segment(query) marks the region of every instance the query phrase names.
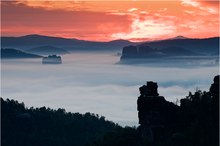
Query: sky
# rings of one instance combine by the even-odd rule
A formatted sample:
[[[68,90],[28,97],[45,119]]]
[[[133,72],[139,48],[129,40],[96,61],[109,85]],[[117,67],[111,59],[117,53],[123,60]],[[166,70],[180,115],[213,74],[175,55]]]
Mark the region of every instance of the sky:
[[[30,0],[18,0],[16,1],[1,1],[1,36],[21,36],[29,34],[37,34],[69,38],[75,38],[84,40],[99,41],[107,41],[119,39],[126,39],[132,41],[145,41],[150,40],[170,38],[181,35],[186,37],[195,38],[203,38],[219,36],[219,1],[207,1],[185,0],[167,1],[163,0],[159,1],[143,1],[138,0],[122,1],[113,0],[109,1],[80,1],[76,0],[72,1],[62,0],[58,1],[54,0],[46,1],[40,0],[36,1]]]

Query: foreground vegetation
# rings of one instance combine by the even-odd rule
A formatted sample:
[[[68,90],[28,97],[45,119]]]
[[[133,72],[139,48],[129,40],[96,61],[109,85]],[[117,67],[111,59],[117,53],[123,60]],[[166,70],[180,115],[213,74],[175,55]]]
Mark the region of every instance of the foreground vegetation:
[[[179,125],[175,125],[177,130],[175,134],[169,135],[164,135],[161,133],[160,137],[164,136],[163,138],[159,139],[155,141],[151,142],[141,135],[140,129],[132,129],[124,128],[119,132],[117,131],[113,133],[107,134],[101,139],[96,143],[90,146],[209,146],[207,145],[214,146],[219,146],[219,101],[208,92],[196,91],[194,94],[190,93],[185,99],[181,99],[183,104],[180,107],[178,113],[180,115],[179,120]]]
[[[26,108],[24,103],[18,103],[18,101],[6,99],[8,100],[1,99],[1,132],[2,130],[1,137],[2,141],[1,142],[2,146],[82,146],[93,141],[108,132],[117,130],[122,128],[112,122],[108,121],[102,116],[101,117],[97,115],[89,113],[84,114],[64,112],[66,111],[63,109],[54,110],[49,108],[44,107],[38,108]]]
[[[174,134],[152,142],[146,140],[141,134],[138,128],[127,127],[123,128],[113,122],[105,120],[104,117],[89,113],[83,114],[67,112],[63,109],[54,110],[46,107],[36,108],[26,108],[24,104],[14,100],[5,100],[1,98],[1,142],[2,146],[78,146],[208,146],[206,145],[214,146],[218,146],[219,142],[219,95],[214,95],[209,92],[196,91],[194,94],[190,93],[187,97],[181,100],[181,104],[178,112],[180,124],[178,132]]]

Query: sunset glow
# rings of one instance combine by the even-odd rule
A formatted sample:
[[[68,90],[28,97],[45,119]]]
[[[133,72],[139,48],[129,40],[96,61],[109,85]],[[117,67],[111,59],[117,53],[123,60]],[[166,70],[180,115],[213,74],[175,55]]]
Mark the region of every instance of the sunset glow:
[[[120,39],[127,39],[133,41],[141,41],[158,39],[169,38],[181,35],[192,38],[204,38],[208,37],[219,36],[219,1],[198,1],[194,0],[162,1],[139,1],[137,0],[125,1],[65,1],[67,0],[57,1],[53,0],[47,1],[18,0],[13,2],[5,1],[1,2],[1,36],[20,36],[30,34],[37,34],[70,38],[74,38],[86,40],[105,41]]]

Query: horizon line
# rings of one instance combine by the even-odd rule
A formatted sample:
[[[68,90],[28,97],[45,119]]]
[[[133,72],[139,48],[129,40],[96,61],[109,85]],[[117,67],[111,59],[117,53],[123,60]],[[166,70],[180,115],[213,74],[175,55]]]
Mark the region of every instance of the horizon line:
[[[165,40],[174,39],[178,37],[183,37],[184,40],[184,38],[187,39],[204,39],[213,38],[220,37],[220,35],[218,36],[205,37],[201,38],[197,37],[197,38],[186,37],[181,35],[178,35],[173,37],[161,38],[163,39],[156,38],[137,38],[135,39],[140,39],[140,40],[140,41],[133,41],[129,39],[123,39],[121,38],[113,40],[106,41],[102,40],[104,41],[100,40],[101,41],[95,40],[90,40],[74,38],[67,37],[57,36],[48,35],[40,34],[27,34],[23,35],[13,36],[4,35],[6,36],[1,35],[1,39],[3,37],[10,37],[19,38],[29,36],[39,36],[46,37],[59,38],[73,40],[83,41],[92,42],[101,42],[105,43],[106,42],[119,41],[119,40],[132,42],[133,43],[144,42],[159,41]],[[143,40],[141,41],[141,39]]]

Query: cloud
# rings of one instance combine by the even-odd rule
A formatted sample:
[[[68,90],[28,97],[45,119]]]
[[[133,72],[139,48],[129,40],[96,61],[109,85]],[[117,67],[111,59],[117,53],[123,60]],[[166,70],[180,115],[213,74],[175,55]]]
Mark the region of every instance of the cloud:
[[[187,5],[195,7],[203,11],[205,11],[212,14],[218,14],[219,6],[219,2],[217,1],[204,1],[188,0],[181,0],[183,5]]]
[[[140,11],[140,14],[148,14],[148,12],[146,11]]]
[[[196,13],[193,11],[185,10],[184,12],[188,14],[191,14],[189,15]]]
[[[131,31],[127,33],[121,32],[123,33],[118,33],[112,34],[112,37],[115,38],[120,38],[127,39],[135,41],[141,40],[142,41],[146,40],[150,38],[153,39],[160,38],[163,36],[171,34],[174,32],[175,32],[175,27],[169,20],[165,20],[160,14],[154,14],[155,17],[146,17],[142,18],[138,16],[135,16],[131,25]],[[159,19],[157,18],[158,19],[154,18],[157,17],[159,17]]]
[[[124,31],[122,32],[127,32],[130,28],[129,24],[131,23],[128,17],[129,16],[115,15],[104,12],[75,11],[50,10],[47,10],[39,8],[34,8],[28,7],[23,4],[17,4],[5,2],[2,5],[2,33],[9,35],[17,34],[21,35],[37,33],[36,34],[50,35],[64,37],[64,36],[72,38],[84,39],[89,40],[108,40],[111,33]]]
[[[117,12],[111,12],[113,13],[108,13],[112,15],[117,15],[122,16],[129,15],[127,13]]]
[[[181,0],[183,5],[189,5],[195,7],[199,6],[199,2],[198,2],[194,0]]]
[[[72,11],[79,11],[84,10],[82,11],[89,10],[92,8],[90,6],[86,5],[85,6],[86,1],[69,1],[65,0],[55,1],[48,1],[40,0],[36,1],[30,0],[17,0],[16,4],[20,4],[24,5],[28,7],[37,8],[39,8],[47,10],[55,10]]]
[[[11,2],[6,1],[2,2],[2,35],[11,36],[19,36],[29,34],[39,34],[53,36],[73,38],[84,39],[84,40],[107,41],[114,39],[127,39],[139,41],[158,39],[163,39],[177,36],[178,35],[184,35],[187,37],[197,38],[219,36],[219,7],[217,2],[199,1],[192,0],[172,1],[104,1],[100,2],[94,1],[34,1],[28,0],[24,1],[20,0]],[[115,6],[120,5],[120,8]]]
[[[64,108],[68,111],[81,113],[90,112],[96,113],[104,116],[108,119],[121,124],[128,124],[137,125],[137,108],[136,102],[139,95],[139,87],[146,83],[146,81],[153,81],[157,82],[159,87],[158,90],[160,95],[165,97],[168,101],[176,101],[177,98],[182,98],[188,95],[189,91],[195,91],[196,87],[200,89],[208,91],[214,77],[218,72],[218,67],[213,67],[193,68],[189,69],[185,68],[172,68],[160,67],[138,66],[121,65],[115,64],[119,58],[110,54],[83,54],[78,53],[74,54],[63,56],[63,64],[59,65],[42,65],[40,59],[14,60],[2,60],[2,80],[1,93],[3,98],[9,98],[23,101],[28,107],[33,106],[37,107],[46,106],[57,109],[58,108]]]
[[[139,10],[136,8],[132,8],[127,10],[129,12],[133,12]]]

